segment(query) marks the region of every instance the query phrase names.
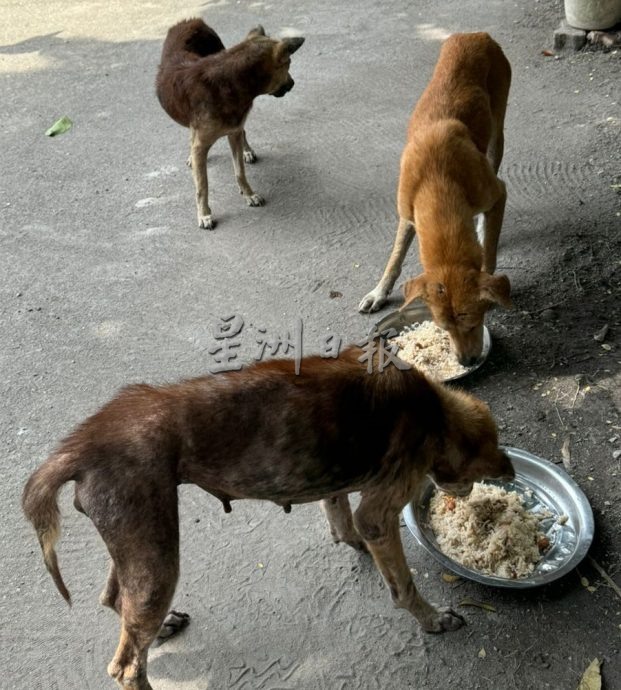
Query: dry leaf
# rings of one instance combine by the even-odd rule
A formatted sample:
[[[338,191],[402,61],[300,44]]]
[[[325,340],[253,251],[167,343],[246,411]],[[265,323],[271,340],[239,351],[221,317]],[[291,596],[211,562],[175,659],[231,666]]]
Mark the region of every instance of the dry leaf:
[[[445,571],[443,572],[442,572],[441,576],[444,582],[451,584],[461,579],[459,576]]]
[[[470,606],[480,608],[490,612],[496,612],[496,608],[492,605],[488,603],[484,602],[480,602],[468,597],[459,602],[459,606]]]
[[[486,656],[486,652],[484,648],[481,648],[479,652],[478,653],[478,657],[481,658],[485,658]]]
[[[563,443],[561,450],[561,454],[564,467],[568,470],[571,468],[571,460],[570,441],[570,437],[566,436]]]
[[[602,685],[600,669],[601,665],[598,659],[596,657],[590,664],[583,675],[577,688],[577,690],[601,690]]]
[[[551,57],[555,55],[555,53],[547,49],[542,51],[542,55],[546,56],[547,57]]]

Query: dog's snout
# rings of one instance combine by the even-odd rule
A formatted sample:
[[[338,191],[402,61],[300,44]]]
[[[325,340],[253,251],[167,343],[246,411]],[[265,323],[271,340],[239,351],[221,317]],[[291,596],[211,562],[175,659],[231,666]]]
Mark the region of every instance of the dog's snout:
[[[467,355],[465,356],[461,356],[459,357],[459,361],[462,366],[469,367],[473,366],[477,362],[478,358],[478,356],[471,355]]]
[[[281,97],[285,95],[289,91],[292,89],[295,83],[292,77],[288,77],[287,81],[276,90],[272,95],[276,97]]]
[[[506,453],[503,453],[503,463],[501,479],[504,481],[510,481],[515,479],[515,470],[510,458]]]

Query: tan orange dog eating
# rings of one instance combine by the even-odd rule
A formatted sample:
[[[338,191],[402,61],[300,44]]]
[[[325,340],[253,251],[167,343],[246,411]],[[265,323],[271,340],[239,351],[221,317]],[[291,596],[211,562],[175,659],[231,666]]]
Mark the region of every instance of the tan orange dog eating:
[[[464,620],[450,609],[431,606],[417,591],[399,539],[399,514],[429,474],[440,487],[455,494],[469,493],[474,481],[496,477],[513,478],[512,464],[499,447],[496,427],[487,405],[471,396],[430,381],[414,369],[402,371],[393,366],[370,374],[360,360],[363,350],[349,347],[338,359],[302,358],[300,375],[296,376],[294,360],[268,360],[239,371],[198,378],[167,386],[131,385],[82,423],[29,479],[23,495],[23,509],[37,531],[46,564],[60,592],[69,601],[69,594],[61,576],[54,548],[61,528],[56,495],[65,482],[75,481],[75,507],[91,519],[108,548],[113,564],[100,602],[114,609],[121,617],[121,638],[108,672],[124,690],[152,690],[147,677],[147,651],[163,623],[173,629],[187,624],[187,615],[172,612],[167,618],[179,574],[178,484],[193,483],[221,501],[228,513],[233,500],[248,498],[269,500],[289,510],[295,504],[321,500],[334,539],[371,553],[389,588],[394,604],[412,613],[425,631],[433,632],[456,630]],[[359,490],[361,502],[352,516],[347,494]],[[233,546],[230,555],[233,565],[236,554]]]
[[[399,224],[393,249],[380,283],[360,302],[359,311],[375,311],[383,305],[401,271],[403,261],[414,235],[418,235],[420,259],[424,272],[405,284],[406,305],[419,297],[426,302],[437,325],[448,331],[454,351],[461,364],[470,366],[482,352],[484,314],[493,302],[510,308],[510,283],[505,275],[493,276],[506,198],[505,185],[497,176],[503,153],[504,142],[503,127],[511,76],[510,65],[497,43],[486,33],[454,34],[445,41],[431,80],[417,104],[409,123],[407,141],[401,160],[398,199]],[[484,213],[482,247],[477,238],[474,216]]]

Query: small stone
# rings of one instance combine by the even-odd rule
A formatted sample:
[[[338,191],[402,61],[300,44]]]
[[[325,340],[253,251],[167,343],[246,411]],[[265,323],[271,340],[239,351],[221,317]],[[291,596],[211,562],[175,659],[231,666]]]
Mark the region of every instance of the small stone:
[[[604,341],[608,333],[609,329],[609,328],[608,324],[606,324],[598,331],[593,336],[594,340],[601,343]]]
[[[559,317],[554,309],[546,309],[542,312],[541,316],[544,321],[554,321]]]

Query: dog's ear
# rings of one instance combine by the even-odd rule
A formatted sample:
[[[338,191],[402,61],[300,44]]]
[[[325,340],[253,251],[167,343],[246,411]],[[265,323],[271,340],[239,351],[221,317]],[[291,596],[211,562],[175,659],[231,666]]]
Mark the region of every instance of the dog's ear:
[[[263,26],[259,25],[251,29],[247,35],[246,39],[251,39],[260,36],[266,36],[265,30]]]
[[[401,309],[406,307],[417,298],[425,299],[427,295],[427,279],[424,273],[415,278],[408,280],[404,285],[403,289],[405,301]]]
[[[282,59],[283,57],[291,55],[299,49],[305,41],[305,37],[288,37],[282,39],[279,43],[277,49],[277,58]]]
[[[510,296],[511,289],[509,280],[506,275],[492,275],[485,272],[481,272],[479,280],[480,299],[489,301],[500,304],[503,307],[508,309],[513,306]]]

